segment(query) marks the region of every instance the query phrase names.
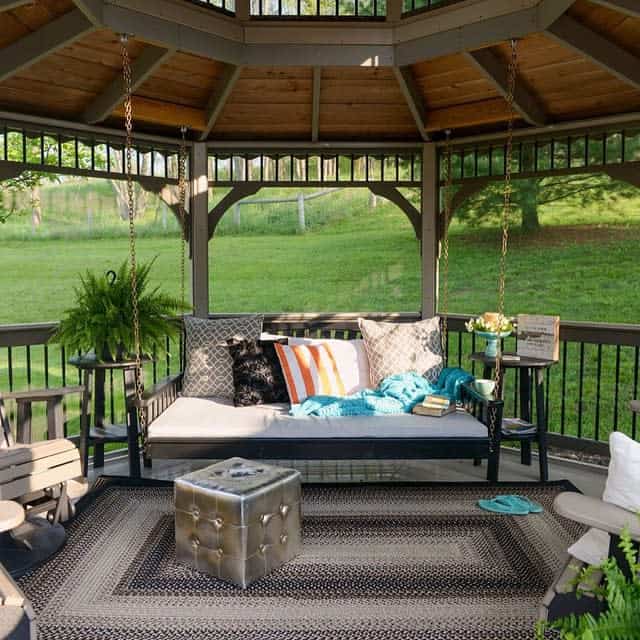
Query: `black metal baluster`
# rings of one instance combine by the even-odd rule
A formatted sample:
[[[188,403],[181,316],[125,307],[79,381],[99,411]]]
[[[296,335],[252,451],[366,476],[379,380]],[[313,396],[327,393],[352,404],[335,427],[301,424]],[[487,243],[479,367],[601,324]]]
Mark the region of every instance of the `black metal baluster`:
[[[30,388],[32,381],[31,358],[31,349],[30,345],[26,345],[26,361],[27,379],[27,383]]]
[[[635,348],[634,361],[634,372],[633,395],[634,399],[638,397],[638,384],[639,380],[640,358],[640,347],[636,346]],[[633,439],[637,439],[637,413],[632,411],[632,422],[631,426],[632,430],[631,435]]]
[[[49,345],[45,344],[43,349],[44,353],[44,372],[45,388],[49,388],[49,357],[48,346]]]
[[[110,415],[111,423],[115,424],[116,420],[115,419],[115,398],[114,389],[113,370],[109,370],[109,379],[110,401]]]
[[[617,344],[616,349],[615,379],[614,402],[614,419],[613,430],[616,431],[618,430],[619,407],[619,395],[620,373],[620,366],[621,346]]]
[[[8,345],[7,349],[8,361],[8,371],[9,387],[9,391],[13,391],[13,360],[12,347]]]
[[[566,391],[567,357],[567,341],[563,341],[562,366],[562,383],[561,406],[561,434],[565,434],[566,398]]]
[[[594,436],[595,440],[599,440],[600,420],[600,411],[601,389],[601,380],[602,358],[602,344],[598,344],[597,353],[596,382],[596,402],[595,415]]]
[[[582,437],[583,400],[584,380],[584,366],[585,344],[584,342],[580,342],[580,352],[579,375],[579,388],[578,411],[578,425],[577,434],[578,438]]]

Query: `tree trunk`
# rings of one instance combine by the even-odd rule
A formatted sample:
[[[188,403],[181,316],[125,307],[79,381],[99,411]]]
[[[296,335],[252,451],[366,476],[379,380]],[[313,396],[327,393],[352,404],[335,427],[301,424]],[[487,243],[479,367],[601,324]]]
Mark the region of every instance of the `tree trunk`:
[[[536,231],[540,228],[540,224],[538,212],[538,199],[540,187],[539,180],[533,179],[529,180],[523,180],[518,186],[520,205],[522,218],[521,227],[523,231]]]
[[[32,216],[31,214],[32,226],[33,230],[37,229],[41,225],[42,219],[41,199],[40,194],[40,190],[39,186],[34,186],[31,190],[30,199]]]

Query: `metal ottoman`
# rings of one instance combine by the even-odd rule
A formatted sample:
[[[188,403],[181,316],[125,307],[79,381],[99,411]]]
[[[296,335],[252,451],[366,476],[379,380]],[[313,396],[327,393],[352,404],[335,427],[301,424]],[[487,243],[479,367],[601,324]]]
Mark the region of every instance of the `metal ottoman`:
[[[176,558],[189,566],[244,588],[294,557],[300,552],[301,496],[300,473],[295,470],[253,462],[240,458],[231,458],[175,479],[175,502]]]

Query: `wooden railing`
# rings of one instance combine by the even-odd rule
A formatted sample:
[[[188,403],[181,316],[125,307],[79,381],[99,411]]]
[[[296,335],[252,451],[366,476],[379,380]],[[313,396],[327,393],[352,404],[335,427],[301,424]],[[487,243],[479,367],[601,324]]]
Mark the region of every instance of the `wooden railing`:
[[[561,345],[559,362],[547,372],[545,399],[552,444],[569,449],[600,453],[607,453],[606,442],[611,431],[619,430],[638,440],[637,415],[629,411],[629,401],[639,396],[640,354],[640,326],[633,325],[562,322],[560,331]],[[0,391],[75,384],[79,379],[77,370],[67,363],[69,355],[60,345],[47,343],[56,328],[56,323],[0,326]],[[287,314],[266,314],[265,330],[286,335],[338,336],[345,338],[358,336],[357,319],[359,315],[381,320],[407,322],[418,320],[418,314],[343,314]],[[483,374],[470,359],[472,352],[484,349],[484,342],[467,332],[464,326],[467,316],[450,315],[448,325],[447,355],[450,366],[461,366],[478,375]],[[154,361],[145,365],[145,380],[155,382],[164,377],[180,371],[182,358],[182,346],[179,341],[166,339],[164,343],[155,347]],[[107,415],[114,421],[122,420],[125,412],[124,401],[113,378],[107,378]],[[505,381],[506,414],[517,414],[519,386],[516,372],[511,370]],[[71,405],[68,409],[67,433],[77,433],[79,408]],[[515,350],[516,338],[508,338],[504,344],[505,350]]]

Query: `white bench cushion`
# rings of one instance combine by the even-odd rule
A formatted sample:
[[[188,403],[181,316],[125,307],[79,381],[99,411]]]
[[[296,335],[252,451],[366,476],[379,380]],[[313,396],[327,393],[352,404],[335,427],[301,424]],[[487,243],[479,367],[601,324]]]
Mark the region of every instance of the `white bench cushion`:
[[[289,405],[262,405],[235,408],[230,400],[216,398],[180,397],[149,425],[148,437],[150,442],[202,441],[243,438],[407,438],[487,438],[487,428],[472,416],[463,411],[440,418],[425,417],[406,414],[391,416],[361,416],[337,418],[305,417],[296,419],[288,414]]]

